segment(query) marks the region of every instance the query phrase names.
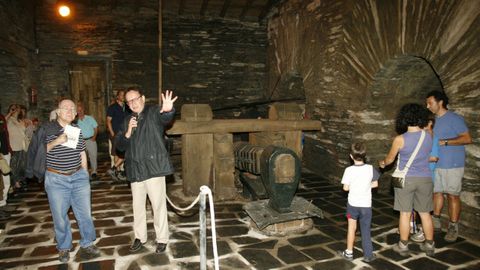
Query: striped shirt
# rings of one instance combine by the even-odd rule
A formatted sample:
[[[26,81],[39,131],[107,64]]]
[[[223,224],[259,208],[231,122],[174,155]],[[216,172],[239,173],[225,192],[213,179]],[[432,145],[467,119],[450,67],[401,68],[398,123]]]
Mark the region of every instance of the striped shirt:
[[[86,149],[86,145],[81,131],[76,149],[74,149],[61,145],[57,145],[47,152],[46,159],[46,164],[47,168],[51,168],[60,171],[65,172],[77,169],[81,166],[81,157],[80,153]],[[57,125],[58,131],[53,135],[46,135],[46,142],[49,143],[56,139],[60,135],[64,133],[64,129],[57,121]],[[72,124],[70,125],[77,127],[76,125]]]

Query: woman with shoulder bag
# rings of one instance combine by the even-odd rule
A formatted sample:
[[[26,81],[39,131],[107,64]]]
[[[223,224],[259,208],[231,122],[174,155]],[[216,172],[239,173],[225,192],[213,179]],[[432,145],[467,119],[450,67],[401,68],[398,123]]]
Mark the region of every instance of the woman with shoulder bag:
[[[396,252],[403,256],[408,256],[409,251],[408,247],[408,243],[410,227],[410,220],[413,208],[419,213],[426,240],[420,248],[429,256],[433,256],[435,248],[433,237],[433,225],[430,213],[433,209],[433,188],[431,171],[429,169],[429,158],[432,146],[432,136],[422,129],[428,124],[428,111],[422,105],[411,103],[401,107],[396,119],[396,130],[399,135],[394,138],[391,148],[384,160],[379,161],[379,166],[383,168],[394,162],[398,154],[397,168],[394,175],[404,175],[403,187],[400,185],[394,188],[394,209],[400,212],[399,224],[400,236],[400,241],[392,247]]]

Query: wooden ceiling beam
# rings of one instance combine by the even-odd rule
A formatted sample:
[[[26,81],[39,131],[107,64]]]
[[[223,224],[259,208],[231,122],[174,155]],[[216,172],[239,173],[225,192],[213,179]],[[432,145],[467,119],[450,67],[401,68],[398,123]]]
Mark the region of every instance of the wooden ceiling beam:
[[[178,13],[179,15],[183,15],[183,14],[185,11],[185,0],[180,0]]]
[[[225,17],[227,11],[231,3],[231,0],[225,0],[221,11],[219,15],[221,18]]]

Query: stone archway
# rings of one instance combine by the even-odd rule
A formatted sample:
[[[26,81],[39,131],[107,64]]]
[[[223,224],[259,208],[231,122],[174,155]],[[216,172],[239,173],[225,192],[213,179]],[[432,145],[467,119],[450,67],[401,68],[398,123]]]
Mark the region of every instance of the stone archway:
[[[367,107],[380,113],[386,119],[394,119],[399,108],[403,105],[412,102],[424,104],[425,95],[432,90],[442,90],[443,86],[439,77],[428,61],[422,58],[408,55],[398,57],[394,58],[386,62],[374,76],[371,86],[369,88],[371,99],[367,101]]]
[[[444,88],[438,75],[429,62],[425,59],[420,57],[409,55],[403,55],[391,59],[385,62],[379,70],[375,73],[371,84],[368,90],[367,98],[365,104],[365,110],[358,112],[361,115],[375,115],[378,120],[371,123],[360,121],[356,122],[354,130],[362,135],[369,151],[372,162],[382,159],[389,149],[393,138],[396,134],[395,127],[395,118],[401,106],[407,103],[424,103],[426,94],[432,90],[440,90]],[[379,190],[387,193],[390,189],[389,177],[384,177],[385,181],[380,182]],[[385,143],[379,143],[380,137]]]

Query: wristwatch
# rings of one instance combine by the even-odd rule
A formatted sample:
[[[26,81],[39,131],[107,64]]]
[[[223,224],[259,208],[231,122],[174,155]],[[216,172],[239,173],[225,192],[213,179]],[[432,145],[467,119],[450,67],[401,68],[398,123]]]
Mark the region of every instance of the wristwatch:
[[[444,140],[444,145],[447,146],[448,146],[448,140]]]

